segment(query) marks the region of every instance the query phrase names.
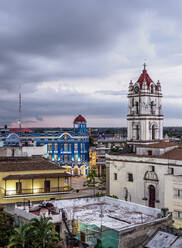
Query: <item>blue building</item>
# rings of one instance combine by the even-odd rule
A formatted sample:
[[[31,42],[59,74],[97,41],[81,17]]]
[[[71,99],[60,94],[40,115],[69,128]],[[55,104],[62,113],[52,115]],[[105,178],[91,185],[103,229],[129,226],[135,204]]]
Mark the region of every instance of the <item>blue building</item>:
[[[67,168],[68,172],[72,173],[72,175],[88,175],[89,157],[89,139],[87,130],[87,126],[86,119],[82,115],[78,115],[75,119],[73,123],[73,130],[66,132],[55,132],[37,133],[23,132],[19,129],[6,131],[0,133],[0,142],[5,146],[12,146],[33,145],[38,146],[47,145],[47,153],[50,159],[51,160],[58,163],[62,166]]]

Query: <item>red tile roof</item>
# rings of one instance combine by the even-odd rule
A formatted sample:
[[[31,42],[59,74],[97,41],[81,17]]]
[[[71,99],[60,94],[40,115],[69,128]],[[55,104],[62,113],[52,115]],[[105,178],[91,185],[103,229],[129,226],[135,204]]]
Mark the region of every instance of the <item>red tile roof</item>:
[[[5,158],[1,157],[0,160],[0,172],[17,171],[29,171],[40,170],[44,171],[51,170],[60,170],[60,172],[64,170],[59,166],[55,164],[54,164],[48,160],[41,157],[23,158],[24,157],[17,158],[19,157],[9,158]]]
[[[13,132],[20,132],[24,133],[25,132],[32,133],[33,131],[32,130],[27,128],[26,129],[24,128],[25,129],[13,128],[8,131]]]
[[[75,118],[74,123],[77,122],[82,122],[86,123],[86,119],[81,115],[79,115]]]
[[[140,87],[141,90],[142,88],[142,86],[145,81],[147,85],[148,90],[149,89],[150,83],[153,82],[153,81],[148,74],[146,69],[144,69],[141,74],[137,81],[139,83]],[[157,90],[158,89],[157,85],[153,84],[155,85],[155,89]]]
[[[152,144],[144,145],[140,145],[140,147],[153,148],[165,148],[175,146],[176,146],[178,145],[174,142],[170,142],[160,141],[162,142]]]
[[[182,160],[182,148],[178,148],[174,149],[160,156],[160,158],[164,158],[174,160]]]

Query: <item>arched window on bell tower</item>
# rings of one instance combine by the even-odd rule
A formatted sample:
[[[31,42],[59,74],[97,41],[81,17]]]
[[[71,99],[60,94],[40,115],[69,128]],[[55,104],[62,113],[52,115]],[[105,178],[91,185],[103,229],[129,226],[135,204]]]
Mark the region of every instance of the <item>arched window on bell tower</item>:
[[[152,140],[155,140],[155,125],[152,125]]]
[[[140,136],[139,133],[140,129],[139,131],[139,125],[136,125],[136,140],[139,140]]]
[[[154,91],[154,85],[152,83],[151,88],[151,92],[153,95]]]

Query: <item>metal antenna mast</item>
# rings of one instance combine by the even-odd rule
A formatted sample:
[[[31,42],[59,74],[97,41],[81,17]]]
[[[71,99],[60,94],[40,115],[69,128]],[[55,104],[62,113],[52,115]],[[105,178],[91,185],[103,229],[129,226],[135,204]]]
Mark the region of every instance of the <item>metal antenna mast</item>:
[[[19,94],[19,122],[18,120],[19,124],[19,128],[21,129],[21,91]]]

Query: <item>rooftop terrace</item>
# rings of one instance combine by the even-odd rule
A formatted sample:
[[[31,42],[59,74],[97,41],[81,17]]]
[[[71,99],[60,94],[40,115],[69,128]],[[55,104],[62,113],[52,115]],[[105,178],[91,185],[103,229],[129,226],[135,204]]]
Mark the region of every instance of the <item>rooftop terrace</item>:
[[[161,210],[147,207],[133,203],[120,200],[108,197],[101,197],[97,198],[83,198],[79,199],[59,200],[54,202],[54,206],[60,209],[65,209],[67,213],[67,219],[75,219],[86,224],[92,225],[93,224],[100,227],[101,225],[119,231],[126,228],[131,227],[145,223],[154,221],[160,218]]]

